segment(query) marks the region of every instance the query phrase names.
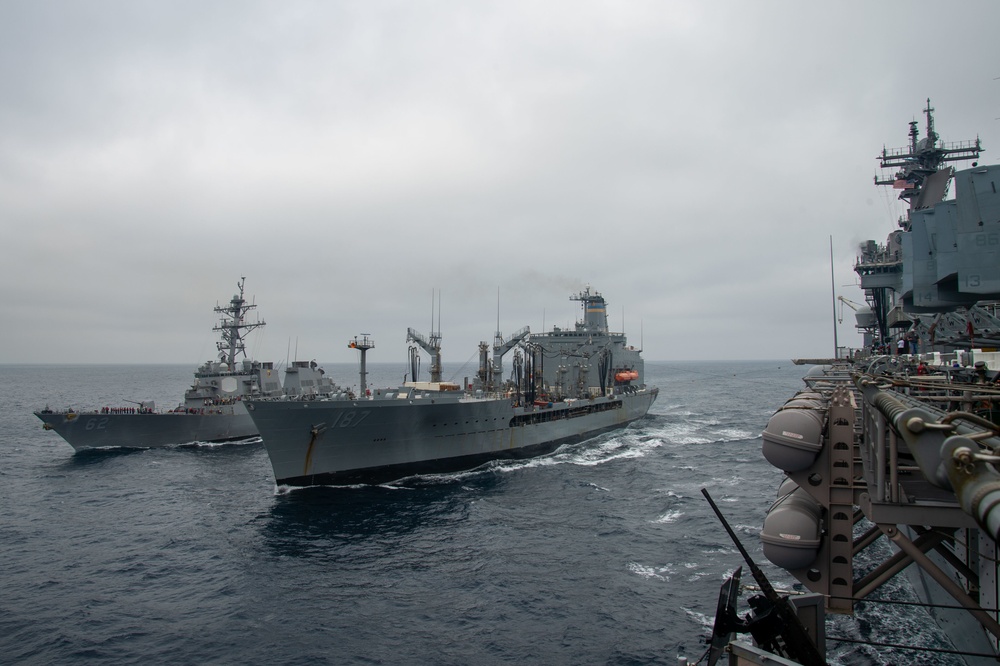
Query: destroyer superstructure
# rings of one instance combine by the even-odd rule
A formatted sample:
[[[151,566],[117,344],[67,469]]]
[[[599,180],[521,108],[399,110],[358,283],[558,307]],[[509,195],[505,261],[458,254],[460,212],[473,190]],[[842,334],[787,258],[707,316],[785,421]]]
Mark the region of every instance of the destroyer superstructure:
[[[398,387],[365,391],[362,395],[341,394],[322,399],[251,400],[247,407],[262,436],[278,485],[379,483],[418,473],[466,470],[490,460],[530,456],[550,452],[560,445],[621,427],[645,415],[659,391],[645,385],[640,350],[628,345],[624,334],[608,331],[605,298],[588,288],[572,298],[582,303],[585,317],[571,330],[554,329],[548,333],[533,336],[527,326],[506,339],[497,331],[491,357],[488,343],[480,343],[479,369],[471,381],[449,382],[440,379],[440,332],[429,342],[411,329],[408,336],[435,357],[431,382],[419,382],[413,364],[411,380]],[[512,373],[504,380],[502,357],[513,350]],[[365,337],[364,351],[374,345]]]
[[[152,401],[131,401],[122,406],[103,406],[82,410],[71,408],[54,411],[48,408],[35,412],[46,430],[53,430],[77,450],[111,447],[157,447],[194,442],[220,442],[247,439],[257,435],[257,430],[246,411],[243,400],[252,397],[281,395],[285,391],[293,395],[327,394],[337,389],[315,362],[295,361],[285,370],[285,388],[273,363],[251,360],[246,354],[246,334],[266,324],[263,320],[248,321],[247,317],[257,306],[246,300],[244,290],[245,278],[240,279],[238,291],[226,305],[217,305],[213,310],[220,315],[220,322],[212,328],[221,335],[217,343],[218,359],[205,362],[195,370],[193,383],[185,392],[183,402],[170,411],[158,411]]]

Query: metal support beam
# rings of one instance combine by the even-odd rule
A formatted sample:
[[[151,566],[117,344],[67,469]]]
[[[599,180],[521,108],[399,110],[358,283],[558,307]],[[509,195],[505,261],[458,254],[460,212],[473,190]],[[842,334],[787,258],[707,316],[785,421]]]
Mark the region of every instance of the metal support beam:
[[[900,549],[906,553],[946,591],[975,617],[985,629],[996,638],[1000,638],[1000,624],[988,612],[984,610],[945,572],[935,564],[911,541],[894,525],[880,525],[881,529]]]
[[[972,569],[944,543],[940,543],[933,548],[938,554],[962,576],[970,583],[970,586],[978,588],[978,573]],[[947,535],[945,539],[951,539],[954,535]],[[916,528],[921,535],[925,532],[920,529]]]
[[[874,542],[884,534],[877,526],[872,526],[867,532],[856,539],[853,546],[853,554],[856,555]]]
[[[863,578],[855,582],[853,596],[857,598],[864,598],[876,590],[901,571],[914,562],[913,557],[905,551],[900,550]],[[946,537],[938,532],[927,532],[917,538],[913,544],[916,549],[922,554],[936,547]],[[880,534],[885,533],[885,526],[876,526]]]

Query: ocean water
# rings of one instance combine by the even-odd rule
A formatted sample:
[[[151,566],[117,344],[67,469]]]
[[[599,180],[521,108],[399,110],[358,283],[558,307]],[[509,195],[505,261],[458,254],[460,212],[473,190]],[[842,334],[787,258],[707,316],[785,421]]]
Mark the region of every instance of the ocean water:
[[[707,487],[755,559],[779,587],[793,587],[792,579],[763,559],[757,534],[782,476],[761,457],[759,435],[773,411],[799,389],[806,368],[777,362],[646,362],[647,382],[662,390],[648,417],[628,427],[529,461],[497,463],[459,474],[415,477],[375,487],[277,489],[261,442],[75,453],[57,434],[45,432],[30,411],[46,406],[88,408],[150,398],[168,409],[179,401],[194,369],[186,366],[0,366],[0,664],[142,663],[271,664],[676,664],[678,655],[699,658],[712,625],[720,584],[742,561],[699,491]],[[922,612],[872,606],[853,618],[834,618],[827,632],[870,640],[948,646]],[[945,657],[843,645],[834,658],[847,664],[958,663]],[[387,387],[402,379],[403,365],[371,365],[373,384]],[[327,365],[338,384],[357,384],[354,365]],[[445,379],[459,379],[473,370],[445,365]],[[910,594],[901,582],[897,596]]]

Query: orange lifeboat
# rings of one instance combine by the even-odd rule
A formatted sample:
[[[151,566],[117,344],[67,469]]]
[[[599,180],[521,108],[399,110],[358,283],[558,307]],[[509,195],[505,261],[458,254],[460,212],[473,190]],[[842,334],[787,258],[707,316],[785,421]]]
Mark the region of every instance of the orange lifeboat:
[[[622,370],[615,373],[615,380],[620,382],[624,382],[638,379],[638,372],[633,370]]]

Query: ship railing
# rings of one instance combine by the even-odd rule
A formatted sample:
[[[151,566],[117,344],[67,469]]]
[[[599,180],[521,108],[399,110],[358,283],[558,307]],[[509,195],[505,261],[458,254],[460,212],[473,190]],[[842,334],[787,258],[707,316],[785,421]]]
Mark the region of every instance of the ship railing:
[[[217,371],[213,370],[209,371],[203,371],[199,369],[195,374],[195,377],[200,378],[223,377],[252,377],[256,375],[256,373],[249,371]]]
[[[981,150],[981,144],[979,140],[963,140],[961,141],[949,142],[941,144],[941,148],[948,152],[971,151],[977,151]]]
[[[855,376],[855,383],[862,397],[860,452],[869,474],[867,492],[876,502],[907,503],[917,495],[953,505],[958,503],[956,486],[949,478],[949,471],[958,464],[944,455],[946,441],[957,436],[975,442],[972,454],[994,455],[1000,451],[1000,429],[975,413],[1000,407],[1000,391],[987,385],[952,382],[950,377],[944,374],[891,379],[864,375]],[[921,480],[919,489],[912,487],[915,472]]]
[[[851,597],[863,598],[886,582],[910,559],[996,638],[1000,638],[1000,625],[996,617],[996,585],[990,578],[995,572],[1000,512],[993,498],[1000,485],[1000,477],[993,465],[1000,461],[1000,428],[973,413],[981,397],[997,398],[987,385],[952,382],[950,376],[912,378],[901,372],[886,374],[870,372],[853,375],[853,392],[862,416],[853,420],[855,461],[852,502],[875,525],[851,544],[851,531],[844,535],[850,552],[857,553],[884,533],[901,552],[854,582]],[[932,549],[960,574],[956,577],[931,558]],[[842,409],[835,417],[831,406],[830,421],[851,422]]]
[[[881,157],[883,160],[892,158],[911,157],[912,153],[910,147],[905,147],[901,148],[896,148],[890,149],[884,148]]]
[[[855,267],[878,267],[893,266],[901,261],[901,256],[899,251],[893,250],[871,255],[862,255],[857,257]]]
[[[860,357],[864,354],[864,350],[846,346],[838,346],[836,349],[836,354],[835,358],[838,360],[847,361],[852,361]]]

